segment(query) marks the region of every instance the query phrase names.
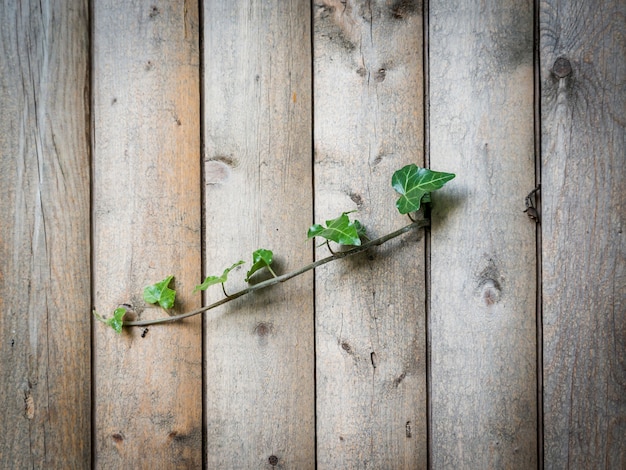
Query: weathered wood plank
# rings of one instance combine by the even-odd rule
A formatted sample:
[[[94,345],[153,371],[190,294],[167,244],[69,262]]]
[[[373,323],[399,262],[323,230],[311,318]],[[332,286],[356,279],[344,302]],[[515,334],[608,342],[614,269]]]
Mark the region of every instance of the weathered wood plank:
[[[277,0],[261,2],[251,1],[213,1],[204,3],[204,131],[206,146],[205,162],[206,274],[215,275],[242,258],[248,264],[231,273],[227,289],[233,291],[245,286],[243,280],[254,250],[264,248],[273,250],[279,271],[286,272],[312,261],[310,247],[305,241],[312,214],[310,4],[297,0]],[[239,300],[207,316],[205,323],[206,411],[207,440],[206,459],[209,468],[311,468],[315,467],[313,316],[312,276],[308,274],[290,282]],[[222,297],[219,286],[208,290],[207,300],[212,301]]]
[[[426,424],[426,342],[424,304],[424,242],[416,233],[357,259],[326,266],[316,274],[317,432],[318,468],[425,468],[427,451]],[[395,210],[395,196],[390,184],[392,172],[411,162],[423,165],[422,2],[351,1],[325,0],[314,2],[315,166],[315,219],[320,222],[339,216],[342,211],[358,209],[357,218],[365,224],[372,236],[381,235],[409,222]],[[315,250],[319,258],[328,255],[325,246]]]
[[[3,116],[0,122],[0,358],[0,468],[14,469],[47,468],[83,469],[90,465],[90,352],[89,141],[88,88],[88,3],[24,2],[1,2],[0,7],[0,104]]]
[[[430,107],[430,164],[433,169],[454,172],[458,176],[443,191],[434,195],[431,262],[432,269],[430,338],[432,359],[431,380],[431,463],[434,468],[533,468],[537,463],[536,360],[536,272],[535,223],[523,213],[525,196],[535,185],[533,118],[533,1],[458,2],[443,0],[431,0],[429,21]]]
[[[141,318],[156,318],[165,314],[157,308],[143,308],[142,287],[174,274],[178,293],[175,311],[183,311],[200,306],[201,297],[191,293],[201,274],[201,213],[199,91],[199,37],[198,8],[195,2],[97,1],[93,3],[94,207],[94,287],[96,308],[101,313],[109,313],[121,303],[130,303]],[[201,320],[197,318],[180,323],[150,327],[144,338],[139,328],[126,331],[119,336],[99,323],[95,325],[95,463],[97,468],[199,468],[202,464],[202,396]]]
[[[626,4],[622,1],[607,1],[593,3],[581,1],[543,1],[540,12],[542,178],[543,289],[545,468],[626,468],[626,241],[623,232],[626,221]]]

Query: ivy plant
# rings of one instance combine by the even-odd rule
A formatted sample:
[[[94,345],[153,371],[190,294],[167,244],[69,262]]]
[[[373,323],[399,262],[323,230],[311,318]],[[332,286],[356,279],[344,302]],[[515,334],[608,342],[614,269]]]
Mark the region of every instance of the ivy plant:
[[[422,202],[430,202],[430,192],[441,188],[447,182],[453,179],[455,175],[451,173],[439,172],[424,168],[421,168],[414,164],[410,164],[395,172],[392,177],[391,183],[394,190],[400,194],[400,198],[396,201],[396,207],[401,214],[407,214],[411,212],[415,212],[419,210]]]
[[[161,281],[144,288],[143,297],[146,302],[150,304],[159,304],[162,308],[167,310],[173,307],[175,302],[176,291],[168,287],[175,276],[171,275]]]
[[[96,319],[102,322],[106,325],[114,329],[117,333],[121,333],[123,325],[123,318],[127,311],[125,307],[119,307],[114,310],[112,317],[108,318],[101,317],[94,309],[94,315]]]
[[[263,249],[259,249],[253,252],[253,257],[252,266],[246,275],[245,282],[249,282],[252,275],[263,268],[267,268],[273,277],[277,277],[274,271],[272,270],[271,265],[273,261],[273,253],[271,250]]]
[[[349,212],[343,212],[339,217],[326,221],[326,227],[320,224],[315,224],[310,227],[307,234],[308,239],[315,237],[320,237],[337,243],[341,245],[354,246],[361,246],[361,238],[365,233],[364,226],[358,220],[350,221],[348,214],[352,213],[357,211],[351,211]]]
[[[221,276],[207,276],[203,283],[196,285],[194,289],[194,293],[198,291],[204,291],[209,287],[216,284],[220,284],[224,285],[228,278],[229,273],[235,268],[245,263],[242,259],[224,270]]]
[[[455,177],[453,173],[439,172],[409,164],[392,174],[391,183],[392,187],[400,196],[396,202],[396,207],[399,213],[409,215],[412,223],[398,230],[370,241],[366,235],[364,226],[357,219],[351,220],[349,215],[357,211],[342,212],[337,218],[328,220],[323,224],[314,224],[307,230],[307,238],[323,238],[326,244],[333,242],[351,248],[345,251],[335,252],[331,251],[331,255],[316,261],[289,273],[278,276],[272,269],[274,254],[271,250],[260,248],[252,253],[252,264],[245,277],[245,282],[250,283],[252,275],[263,269],[267,269],[273,277],[250,286],[231,295],[226,294],[225,285],[232,270],[245,263],[242,259],[226,268],[220,276],[207,276],[203,282],[194,288],[194,292],[203,291],[212,285],[221,284],[225,298],[196,310],[155,320],[138,320],[124,322],[123,318],[127,311],[125,307],[121,306],[115,309],[111,318],[104,318],[94,310],[95,318],[113,328],[117,333],[121,333],[123,326],[143,326],[180,320],[210,310],[251,292],[269,287],[297,276],[332,261],[357,254],[374,247],[414,229],[427,227],[431,222],[427,219],[414,220],[409,214],[419,211],[422,205],[431,202],[430,193],[440,188]],[[175,304],[176,291],[169,286],[175,276],[171,275],[144,289],[144,300],[150,304],[157,304],[166,310],[171,309]]]

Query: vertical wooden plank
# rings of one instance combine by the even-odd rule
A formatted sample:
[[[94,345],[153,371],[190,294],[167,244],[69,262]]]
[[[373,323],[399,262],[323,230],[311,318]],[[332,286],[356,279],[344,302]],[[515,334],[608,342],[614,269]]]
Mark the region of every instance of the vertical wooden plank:
[[[542,178],[543,287],[545,468],[626,468],[626,255],[626,240],[623,233],[626,217],[626,21],[626,4],[622,1],[606,1],[592,3],[581,1],[542,1],[540,12]]]
[[[195,2],[136,1],[127,2],[99,1],[93,3],[94,145],[94,283],[96,309],[102,314],[109,313],[120,304],[129,303],[141,319],[165,316],[159,308],[144,308],[143,287],[174,273],[178,293],[175,311],[183,311],[199,307],[201,298],[191,293],[201,274],[201,234],[199,87],[199,37],[198,8]],[[126,330],[119,336],[98,322],[95,328],[95,372],[96,468],[199,468],[202,464],[202,397],[201,320],[196,318],[181,323],[150,327],[144,338],[138,328]]]
[[[311,140],[310,6],[301,0],[243,1],[213,1],[204,3],[204,95],[206,254],[206,274],[215,275],[242,258],[248,264],[231,273],[227,288],[230,293],[244,287],[245,271],[249,269],[253,251],[259,248],[273,249],[278,271],[285,273],[312,261],[310,247],[305,240],[312,213]],[[312,275],[308,274],[293,281],[233,302],[206,317],[206,411],[207,443],[206,460],[209,468],[314,468],[314,380]],[[207,302],[223,297],[218,285],[207,291]]]
[[[431,316],[432,389],[431,402],[432,450],[431,461],[433,468],[533,468],[537,465],[536,360],[536,276],[535,223],[523,214],[524,198],[535,186],[533,118],[533,1],[476,1],[462,3],[444,0],[431,0],[429,17],[431,168],[456,173],[457,178],[433,197]]]
[[[0,354],[2,366],[0,370],[0,467],[13,469],[48,468],[87,468],[90,460],[90,327],[89,202],[88,29],[87,2],[76,2],[71,5],[45,1],[37,2],[1,2],[0,9],[0,105],[3,115],[0,126]]]
[[[317,430],[318,468],[426,468],[426,345],[424,301],[424,246],[421,234],[414,233],[355,259],[326,266],[316,274]],[[380,236],[409,222],[395,208],[395,195],[390,185],[393,172],[409,163],[423,164],[422,2],[352,1],[323,1],[314,2],[315,218],[320,222],[340,215],[344,211],[358,209],[357,218],[365,224],[371,237]],[[324,246],[315,250],[318,258],[329,254]]]

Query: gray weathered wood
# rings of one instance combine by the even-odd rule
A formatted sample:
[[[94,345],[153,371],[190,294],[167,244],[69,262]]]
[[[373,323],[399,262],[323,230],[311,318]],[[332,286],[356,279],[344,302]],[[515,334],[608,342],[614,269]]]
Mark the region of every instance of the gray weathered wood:
[[[354,259],[321,268],[316,274],[317,460],[319,468],[426,468],[426,341],[424,307],[424,241],[415,233]],[[404,224],[407,219],[395,210],[395,195],[389,183],[394,171],[411,162],[423,165],[422,29],[421,2],[349,1],[328,0],[314,2],[315,166],[315,219],[319,222],[339,216],[342,211],[359,210],[354,216],[364,223],[372,236],[381,235]],[[316,249],[318,258],[327,255],[326,247]]]
[[[272,249],[275,254],[276,271],[287,272],[312,261],[312,253],[306,241],[306,231],[311,222],[312,204],[311,147],[311,94],[310,5],[300,0],[275,0],[266,2],[250,1],[213,1],[204,3],[204,132],[206,148],[204,159],[206,235],[205,271],[207,275],[218,275],[234,262],[243,259],[248,264],[232,272],[226,287],[230,292],[241,288],[254,251],[259,248]],[[310,273],[290,282],[233,302],[206,316],[205,392],[207,437],[206,461],[209,468],[289,468],[315,468],[313,317],[312,277]],[[207,301],[217,300],[223,296],[218,285],[207,291]],[[258,273],[257,279],[266,277],[267,273]]]
[[[63,3],[44,1],[0,3],[0,6],[0,165],[0,445],[0,469],[56,468],[79,469],[88,468],[90,460],[90,333],[89,196],[88,26],[87,1]]]
[[[598,2],[572,1],[545,1],[541,3],[540,32],[542,107],[542,129],[543,288],[545,468],[624,469],[626,464],[626,239],[623,232],[626,221],[626,3],[618,0]]]
[[[536,359],[536,327],[535,306],[536,290],[535,223],[523,213],[525,196],[535,185],[533,118],[533,1],[509,1],[465,2],[431,0],[429,16],[430,159],[431,169],[455,172],[457,176],[442,192],[434,194],[431,263],[432,268],[430,337],[432,358],[431,381],[431,463],[434,468],[532,468],[537,464]]]
[[[140,318],[153,318],[165,315],[159,308],[143,308],[142,288],[173,273],[178,294],[175,311],[185,311],[200,306],[201,297],[191,292],[201,276],[201,216],[199,92],[199,37],[198,6],[194,3],[134,1],[98,1],[93,3],[94,213],[94,284],[95,306],[101,314],[110,314],[119,304],[130,303]],[[200,468],[202,464],[202,395],[201,320],[194,318],[175,324],[150,327],[144,337],[140,328],[129,329],[118,335],[100,323],[95,323],[95,468]]]

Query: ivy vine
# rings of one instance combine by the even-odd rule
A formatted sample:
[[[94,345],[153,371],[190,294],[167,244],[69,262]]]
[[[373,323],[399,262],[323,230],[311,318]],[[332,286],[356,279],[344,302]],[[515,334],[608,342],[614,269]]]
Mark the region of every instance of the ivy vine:
[[[110,317],[104,317],[93,311],[95,318],[120,333],[124,326],[143,326],[176,321],[205,312],[247,294],[288,280],[329,262],[357,254],[397,237],[411,230],[428,226],[430,221],[426,219],[416,220],[411,214],[420,210],[422,204],[430,203],[430,193],[440,188],[455,177],[453,173],[439,172],[409,164],[392,174],[391,186],[400,196],[395,203],[399,214],[408,215],[412,223],[400,229],[373,240],[368,239],[364,226],[357,219],[351,220],[350,215],[356,211],[343,212],[339,217],[326,221],[325,225],[315,224],[308,229],[307,238],[323,239],[323,244],[327,245],[331,255],[309,264],[297,270],[278,276],[272,268],[274,255],[271,250],[260,248],[252,253],[252,265],[246,274],[245,280],[250,286],[230,295],[226,292],[225,285],[232,270],[246,263],[241,260],[224,269],[220,276],[207,276],[203,282],[194,288],[194,292],[203,291],[214,285],[220,284],[225,297],[211,304],[190,312],[175,315],[171,315],[169,310],[175,305],[176,291],[169,286],[175,276],[171,275],[156,283],[145,287],[142,297],[146,303],[159,306],[167,312],[167,317],[151,320],[123,321],[128,307],[118,306]],[[258,272],[266,269],[272,277],[262,282],[251,284],[251,278]],[[350,248],[338,251],[331,250],[330,242]]]

